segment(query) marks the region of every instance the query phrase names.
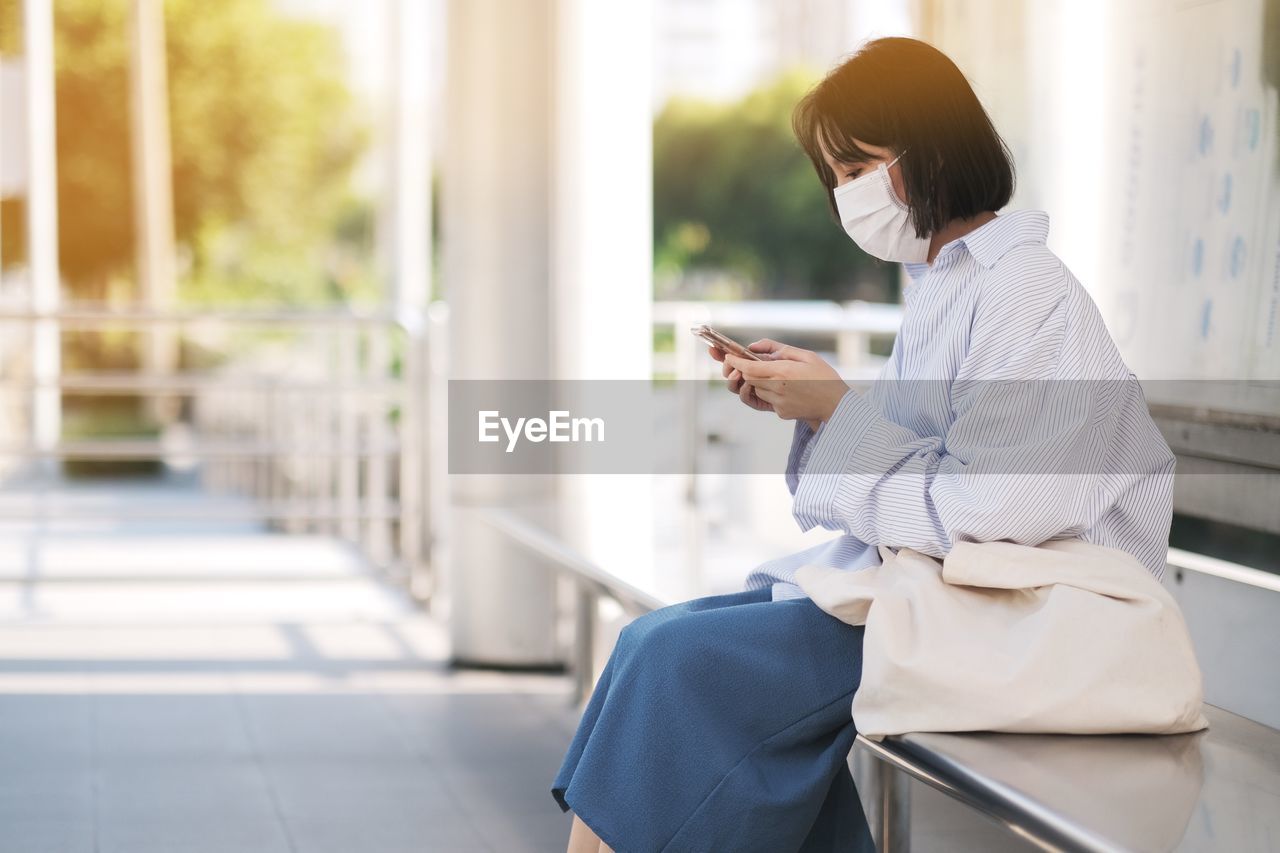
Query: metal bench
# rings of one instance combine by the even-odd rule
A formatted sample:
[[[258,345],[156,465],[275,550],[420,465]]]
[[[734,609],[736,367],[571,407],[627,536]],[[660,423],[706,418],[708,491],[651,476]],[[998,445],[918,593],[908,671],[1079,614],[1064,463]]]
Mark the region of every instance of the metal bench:
[[[878,850],[896,853],[910,849],[910,780],[914,778],[985,814],[1031,845],[1050,851],[1280,851],[1280,731],[1208,704],[1204,706],[1209,729],[1186,735],[1041,735],[990,733],[915,733],[873,741],[858,735],[850,760]],[[594,683],[594,637],[598,597],[612,598],[634,615],[662,606],[663,602],[615,577],[571,549],[551,533],[508,511],[486,511],[486,519],[499,531],[529,548],[578,585],[580,593],[573,665],[576,678],[575,702],[585,701]]]
[[[858,736],[856,748],[878,762],[876,805],[868,814],[879,850],[897,852],[910,848],[909,775],[991,817],[1013,833],[1041,849],[1059,851],[1280,851],[1280,732],[1207,704],[1208,730],[1185,735],[1040,735],[989,733],[915,733],[874,741]]]

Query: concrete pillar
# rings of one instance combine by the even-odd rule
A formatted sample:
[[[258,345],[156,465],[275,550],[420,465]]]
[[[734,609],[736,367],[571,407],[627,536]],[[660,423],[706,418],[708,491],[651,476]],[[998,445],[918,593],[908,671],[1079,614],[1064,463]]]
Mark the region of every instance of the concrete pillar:
[[[652,377],[652,117],[654,11],[651,0],[605,3],[594,0],[558,0],[556,28],[556,107],[552,279],[554,283],[554,357],[558,379],[646,381]],[[655,576],[652,480],[645,476],[565,476],[559,482],[561,525],[569,544],[609,571],[644,589],[656,589],[661,579]]]
[[[553,0],[463,0],[448,5],[448,62],[442,158],[442,272],[450,308],[450,379],[549,379],[552,370],[551,307],[549,264],[551,183]],[[451,476],[451,503],[446,584],[453,655],[455,662],[510,666],[540,666],[559,662],[554,635],[555,583],[550,571],[519,547],[498,536],[474,516],[474,509],[500,505],[531,513],[547,513],[555,494],[551,477]]]
[[[431,52],[423,46],[431,43],[432,17],[430,4],[421,0],[390,0],[388,46],[391,94],[387,127],[389,192],[383,234],[386,271],[389,275],[392,303],[398,311],[419,315],[425,312],[431,286],[431,189],[430,88]]]
[[[399,484],[400,517],[399,554],[413,590],[425,596],[430,593],[422,562],[424,534],[429,525],[424,497],[427,490],[425,456],[426,430],[423,421],[427,383],[425,364],[426,309],[431,286],[431,193],[430,87],[431,51],[422,46],[433,43],[433,5],[419,0],[389,0],[388,60],[392,87],[388,128],[388,189],[381,237],[390,288],[390,301],[408,328],[401,355],[402,377],[407,389],[401,404],[401,436]]]
[[[57,383],[61,368],[61,341],[56,314],[61,303],[58,246],[54,49],[52,0],[23,0],[24,55],[26,74],[26,128],[29,282],[32,310],[43,317],[35,322],[33,346],[33,379],[37,384],[32,401],[34,445],[41,450],[50,450],[59,442],[61,431],[61,393],[52,383]]]
[[[173,200],[163,0],[133,0],[131,16],[130,106],[136,245],[135,252],[139,299],[151,310],[163,311],[173,309],[175,292]],[[158,323],[147,327],[143,362],[148,373],[167,374],[177,369],[178,353],[176,328],[168,324]],[[151,398],[148,407],[154,417],[166,422],[177,416],[177,398]]]

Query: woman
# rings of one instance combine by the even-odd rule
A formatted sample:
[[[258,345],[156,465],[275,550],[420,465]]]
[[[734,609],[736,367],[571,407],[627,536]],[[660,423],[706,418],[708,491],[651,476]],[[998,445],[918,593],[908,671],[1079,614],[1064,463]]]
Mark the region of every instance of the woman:
[[[765,339],[750,346],[766,358],[758,362],[715,351],[731,389],[748,405],[796,422],[786,478],[800,527],[822,526],[843,534],[829,543],[762,565],[749,575],[744,592],[698,599],[650,613],[626,626],[592,696],[552,790],[562,809],[575,811],[569,851],[703,851],[872,850],[869,832],[845,761],[856,731],[849,707],[861,675],[862,631],[822,612],[794,582],[794,569],[809,562],[853,570],[879,563],[878,546],[907,547],[941,558],[956,541],[1079,539],[1127,550],[1160,576],[1171,522],[1172,457],[1086,291],[1046,246],[1048,216],[1038,211],[1004,212],[1015,182],[1009,153],[962,74],[942,53],[916,40],[893,38],[870,42],[825,78],[796,108],[793,125],[846,232],[870,255],[907,265],[903,325],[879,379],[865,395],[852,390],[814,353]]]

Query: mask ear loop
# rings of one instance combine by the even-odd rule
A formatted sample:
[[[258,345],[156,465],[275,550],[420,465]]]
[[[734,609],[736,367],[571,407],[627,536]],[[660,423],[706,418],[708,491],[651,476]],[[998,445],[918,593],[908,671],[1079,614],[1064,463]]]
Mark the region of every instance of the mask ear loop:
[[[880,164],[884,167],[884,173],[887,180],[888,177],[888,169],[898,162],[908,149],[904,149],[900,154],[887,164]],[[873,172],[859,178],[845,185],[832,188],[831,193],[835,196],[839,195],[841,191],[851,186],[863,177],[869,177]],[[907,209],[897,197],[897,194],[893,191],[891,180],[888,185],[891,199],[902,209]]]
[[[909,213],[910,209],[898,196],[893,187],[891,178],[889,173],[889,169],[900,160],[905,153],[907,149],[905,149],[888,164],[884,164],[883,178],[890,200],[901,210]]]

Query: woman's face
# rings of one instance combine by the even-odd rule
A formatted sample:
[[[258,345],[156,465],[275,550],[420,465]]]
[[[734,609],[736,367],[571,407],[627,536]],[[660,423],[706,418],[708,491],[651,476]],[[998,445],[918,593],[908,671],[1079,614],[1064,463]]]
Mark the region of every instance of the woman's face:
[[[889,164],[897,155],[891,148],[872,145],[855,139],[857,146],[872,155],[872,159],[854,163],[840,162],[824,149],[823,156],[835,176],[837,188],[877,169],[880,163]],[[889,167],[889,173],[895,194],[904,204],[909,202],[906,196],[899,163]]]

